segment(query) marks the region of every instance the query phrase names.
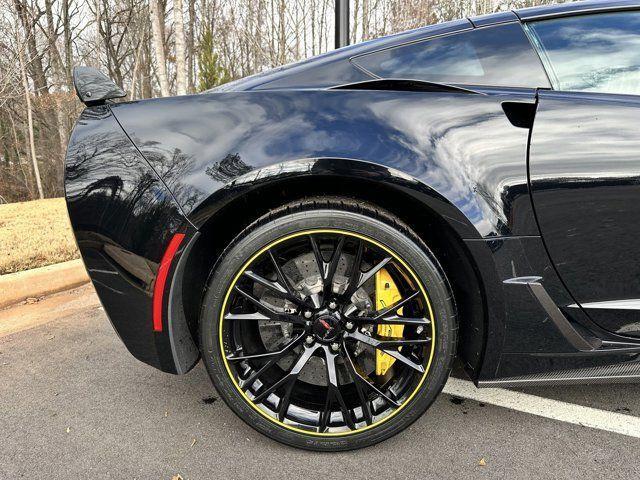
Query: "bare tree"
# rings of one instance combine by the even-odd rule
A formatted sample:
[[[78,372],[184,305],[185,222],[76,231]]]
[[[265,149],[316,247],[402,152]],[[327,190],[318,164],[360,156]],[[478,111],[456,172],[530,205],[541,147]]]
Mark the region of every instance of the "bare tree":
[[[42,55],[39,53],[36,42],[35,28],[41,16],[40,12],[35,14],[31,12],[26,1],[20,0],[14,0],[14,6],[24,30],[24,40],[28,49],[29,56],[29,60],[28,64],[30,73],[35,86],[36,94],[40,95],[48,91],[48,87],[42,60]]]
[[[73,94],[71,70],[74,64],[86,64],[100,68],[129,92],[129,99],[141,99],[207,89],[225,82],[324,52],[333,47],[333,0],[0,0],[0,195],[10,201],[62,195],[63,157],[71,127],[82,107]],[[455,18],[553,2],[558,0],[351,0],[351,42],[356,42]]]
[[[173,10],[174,24],[175,57],[176,65],[176,93],[179,95],[183,95],[187,93],[187,72],[186,51],[184,27],[183,5],[182,0],[174,0]]]
[[[40,200],[44,198],[44,194],[38,165],[35,146],[31,99],[31,94],[27,78],[26,69],[22,48],[18,48],[18,56],[19,60],[21,77],[24,90],[25,105],[27,114],[27,124],[29,141],[30,153],[39,196]]]
[[[188,83],[188,91],[193,93],[195,84],[195,43],[196,21],[196,4],[195,0],[188,0],[188,11],[189,25],[187,43],[188,58],[187,59]]]
[[[49,56],[51,60],[51,66],[53,82],[56,89],[60,90],[66,83],[65,73],[61,56],[57,46],[58,34],[58,28],[53,16],[52,0],[45,0],[45,10],[47,22],[47,47]],[[58,129],[60,152],[65,151],[68,134],[66,127],[66,121],[64,109],[64,101],[61,94],[54,94],[56,121]]]
[[[156,71],[160,86],[160,92],[161,96],[170,96],[170,91],[166,63],[164,29],[164,4],[157,0],[150,0],[150,8],[153,39],[153,46],[156,59]]]
[[[61,0],[62,6],[62,19],[64,42],[64,51],[65,63],[64,67],[67,86],[69,92],[73,91],[72,76],[73,55],[72,36],[72,31],[70,7],[70,0]]]

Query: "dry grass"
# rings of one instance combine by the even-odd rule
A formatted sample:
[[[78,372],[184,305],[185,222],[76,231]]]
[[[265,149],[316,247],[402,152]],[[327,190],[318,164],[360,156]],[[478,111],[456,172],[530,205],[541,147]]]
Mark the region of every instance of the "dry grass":
[[[0,205],[0,274],[10,273],[43,266],[78,258],[79,256],[69,221],[64,199],[60,198],[24,202]]]

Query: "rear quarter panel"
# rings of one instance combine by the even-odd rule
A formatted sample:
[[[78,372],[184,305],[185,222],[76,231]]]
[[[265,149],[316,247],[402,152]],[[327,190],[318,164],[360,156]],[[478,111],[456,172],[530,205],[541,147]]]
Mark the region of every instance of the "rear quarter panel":
[[[520,98],[516,95],[486,95],[413,92],[319,90],[303,91],[225,92],[119,104],[113,107],[114,114],[154,169],[169,187],[188,216],[197,225],[203,224],[225,198],[215,194],[226,188],[275,174],[276,166],[289,173],[308,170],[309,162],[319,159],[345,159],[367,163],[397,172],[431,193],[432,207],[447,212],[453,228],[464,238],[512,235],[538,235],[527,190],[526,151],[528,131],[511,125],[501,107],[501,101]]]
[[[154,332],[152,322],[152,294],[159,263],[173,233],[192,229],[171,194],[118,125],[109,108],[105,106],[89,107],[82,113],[70,138],[65,168],[65,190],[69,214],[80,252],[94,286],[116,331],[131,353],[140,360],[168,372],[176,372],[167,332]]]

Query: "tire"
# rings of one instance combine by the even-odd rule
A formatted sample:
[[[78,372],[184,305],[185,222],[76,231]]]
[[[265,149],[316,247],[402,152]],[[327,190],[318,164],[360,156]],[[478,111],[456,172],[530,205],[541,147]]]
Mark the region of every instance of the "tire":
[[[457,322],[454,302],[448,282],[436,259],[426,246],[410,228],[391,215],[371,205],[342,198],[325,198],[300,201],[279,208],[260,218],[245,229],[228,245],[213,268],[206,286],[200,318],[200,343],[203,360],[214,385],[222,399],[240,418],[257,431],[277,441],[295,447],[318,451],[342,451],[370,446],[386,439],[405,429],[426,411],[441,391],[449,375],[455,354],[457,337]],[[423,374],[417,367],[412,369],[399,360],[392,360],[397,366],[392,370],[402,372],[415,390],[409,395],[408,390],[401,405],[395,409],[379,398],[371,401],[368,393],[362,406],[350,409],[348,404],[339,416],[332,408],[342,409],[349,392],[351,402],[357,405],[353,392],[360,385],[353,374],[352,386],[341,384],[336,380],[338,394],[331,394],[330,373],[326,374],[326,417],[319,408],[317,432],[292,426],[260,409],[239,386],[239,374],[230,367],[236,368],[231,358],[238,354],[228,352],[229,346],[237,337],[239,342],[245,341],[238,328],[232,328],[230,307],[225,305],[230,296],[237,295],[238,286],[248,265],[266,253],[255,254],[266,248],[285,248],[288,242],[302,242],[303,235],[324,235],[322,228],[331,231],[325,235],[335,235],[335,242],[344,237],[343,244],[353,242],[354,253],[351,258],[355,266],[356,246],[365,243],[372,253],[386,255],[378,246],[392,253],[394,264],[405,266],[412,276],[406,275],[408,284],[420,286],[426,301],[420,300],[414,310],[429,308],[433,338],[427,337],[432,342],[407,347],[412,359],[422,361]],[[382,420],[365,419],[365,411],[372,411],[374,403],[385,405]],[[324,336],[315,338],[318,351],[326,350],[326,358],[322,360],[329,371],[329,345],[321,344]],[[343,319],[334,326],[346,337],[358,334],[358,326],[350,335]],[[353,423],[359,419],[363,426],[342,432],[340,423]],[[324,388],[320,386],[309,386],[295,377],[291,382],[297,386],[291,388]],[[349,348],[346,357],[355,355],[356,347],[347,347],[347,340],[343,340],[342,355]],[[408,335],[417,336],[408,325],[403,331]],[[284,392],[277,403],[291,400]],[[246,298],[233,301],[245,308]],[[342,371],[347,369],[349,360],[336,360],[343,363]],[[332,323],[322,335],[334,332]],[[335,295],[332,277],[329,295]],[[288,415],[291,408],[287,402],[284,415]],[[315,330],[318,321],[314,314],[312,319]],[[344,293],[349,299],[345,306],[355,298]],[[310,337],[307,329],[306,342]],[[304,327],[293,325],[292,329]],[[388,402],[401,400],[391,398]],[[337,261],[343,260],[338,254]],[[424,341],[418,338],[415,343]]]

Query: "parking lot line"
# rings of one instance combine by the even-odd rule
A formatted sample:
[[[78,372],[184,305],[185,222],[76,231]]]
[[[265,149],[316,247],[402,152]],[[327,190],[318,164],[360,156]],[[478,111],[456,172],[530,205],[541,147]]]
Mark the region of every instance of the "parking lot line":
[[[489,388],[477,389],[473,383],[469,381],[451,377],[445,386],[443,392],[450,395],[514,410],[542,417],[633,437],[640,438],[640,417],[628,415],[565,402],[500,388]]]

